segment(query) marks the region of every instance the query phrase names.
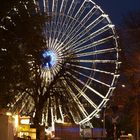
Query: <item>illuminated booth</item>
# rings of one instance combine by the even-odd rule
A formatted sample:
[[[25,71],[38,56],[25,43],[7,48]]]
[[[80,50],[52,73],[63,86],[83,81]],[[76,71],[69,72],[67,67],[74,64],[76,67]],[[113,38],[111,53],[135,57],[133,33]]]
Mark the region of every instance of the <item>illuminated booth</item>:
[[[24,117],[19,117],[19,125],[17,131],[17,136],[20,138],[28,138],[26,137],[30,136],[32,140],[36,140],[36,129],[35,128],[31,128],[30,125],[30,117],[26,116],[22,116]]]

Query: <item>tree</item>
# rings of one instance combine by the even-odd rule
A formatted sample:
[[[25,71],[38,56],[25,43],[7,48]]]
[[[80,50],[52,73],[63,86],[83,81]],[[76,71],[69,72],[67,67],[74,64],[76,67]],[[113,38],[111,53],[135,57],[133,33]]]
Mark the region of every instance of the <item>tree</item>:
[[[41,104],[40,102],[44,102],[44,99],[39,95],[42,89],[42,83],[40,75],[40,71],[41,59],[40,60],[42,50],[46,47],[45,37],[43,33],[44,24],[47,20],[47,18],[44,14],[37,10],[36,11],[37,5],[32,1],[25,0],[21,1],[15,1],[6,1],[0,6],[1,10],[0,17],[0,65],[1,63],[0,70],[0,95],[1,107],[10,107],[19,94],[25,94],[24,99],[20,99],[17,103],[15,108],[12,108],[12,111],[16,111],[24,113],[21,109],[23,106],[23,101],[28,95],[31,99],[31,101],[35,103],[36,112],[42,111],[44,103]],[[36,114],[34,122],[37,128],[40,122],[40,115],[39,120]],[[41,114],[35,113],[39,115]],[[39,97],[39,102],[38,100]]]
[[[139,100],[140,90],[140,56],[139,58],[140,52],[140,39],[139,41],[140,35],[140,12],[133,12],[135,13],[131,13],[125,17],[124,18],[124,22],[122,27],[119,31],[120,43],[122,50],[122,61],[121,76],[120,83],[117,88],[114,100],[115,103],[116,101],[116,104],[120,104],[123,105],[123,110],[122,110],[125,122],[123,121],[121,121],[121,123],[125,123],[125,127],[124,129],[128,131],[126,132],[130,132],[134,131],[134,135],[139,139],[139,127],[138,127],[140,123],[139,121],[140,111],[139,112],[140,105],[138,101]],[[122,86],[123,84],[123,88]]]

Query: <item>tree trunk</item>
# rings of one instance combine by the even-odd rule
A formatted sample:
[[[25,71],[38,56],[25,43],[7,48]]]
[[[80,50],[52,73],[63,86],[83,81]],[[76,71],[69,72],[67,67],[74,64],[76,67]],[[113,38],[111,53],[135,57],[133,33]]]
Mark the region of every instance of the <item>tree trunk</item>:
[[[36,111],[35,116],[33,120],[34,126],[35,124],[36,132],[36,136],[37,140],[40,140],[40,134],[42,126],[41,127],[42,123],[42,115],[44,104],[43,102],[38,102],[40,103],[36,103],[35,108],[36,106]]]

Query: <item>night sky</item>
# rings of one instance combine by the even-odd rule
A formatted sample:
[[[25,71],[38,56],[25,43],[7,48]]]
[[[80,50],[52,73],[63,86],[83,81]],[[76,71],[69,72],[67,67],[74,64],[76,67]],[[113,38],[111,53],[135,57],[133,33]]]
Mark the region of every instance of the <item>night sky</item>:
[[[109,15],[110,18],[114,25],[115,24],[117,26],[119,26],[122,22],[123,16],[126,15],[131,12],[136,11],[140,11],[140,0],[92,0],[95,1],[97,5],[101,6],[101,7],[105,13]]]

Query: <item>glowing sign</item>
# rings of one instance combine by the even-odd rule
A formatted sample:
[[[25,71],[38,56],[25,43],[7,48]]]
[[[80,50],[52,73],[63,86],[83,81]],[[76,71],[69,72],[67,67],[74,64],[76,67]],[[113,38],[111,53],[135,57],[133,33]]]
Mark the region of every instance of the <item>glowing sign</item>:
[[[21,119],[20,122],[22,124],[29,124],[30,122],[30,120],[28,119]]]

